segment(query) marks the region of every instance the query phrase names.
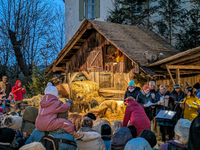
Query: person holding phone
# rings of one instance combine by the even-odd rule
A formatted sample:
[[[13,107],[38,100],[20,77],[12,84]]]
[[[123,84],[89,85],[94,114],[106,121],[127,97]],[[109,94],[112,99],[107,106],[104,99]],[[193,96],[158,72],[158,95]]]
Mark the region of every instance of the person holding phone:
[[[16,109],[20,109],[20,105],[23,99],[23,94],[27,93],[26,92],[24,88],[22,86],[22,82],[19,80],[17,80],[15,85],[16,86],[12,87],[12,91],[14,99],[16,102]]]

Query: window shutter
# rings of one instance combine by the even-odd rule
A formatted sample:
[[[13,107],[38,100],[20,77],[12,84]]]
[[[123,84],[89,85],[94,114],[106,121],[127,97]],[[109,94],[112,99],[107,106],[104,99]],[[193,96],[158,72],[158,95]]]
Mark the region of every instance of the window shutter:
[[[100,16],[100,0],[94,0],[95,2],[94,8],[95,18],[99,18]]]
[[[84,19],[84,0],[79,0],[79,21],[85,20]]]

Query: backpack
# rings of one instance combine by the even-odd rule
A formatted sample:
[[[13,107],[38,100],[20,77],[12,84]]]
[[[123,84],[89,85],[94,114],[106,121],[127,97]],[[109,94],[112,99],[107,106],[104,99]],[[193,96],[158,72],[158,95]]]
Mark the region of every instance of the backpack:
[[[49,134],[49,132],[45,132],[45,135],[42,137],[40,141],[47,150],[58,150],[59,144],[60,143],[62,143],[74,146],[75,147],[77,147],[76,142],[74,141],[69,140],[60,138],[56,138]]]

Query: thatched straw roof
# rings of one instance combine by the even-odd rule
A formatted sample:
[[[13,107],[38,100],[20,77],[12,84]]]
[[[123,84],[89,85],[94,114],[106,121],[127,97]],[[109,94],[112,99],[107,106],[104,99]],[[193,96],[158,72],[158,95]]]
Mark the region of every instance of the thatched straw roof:
[[[80,36],[84,31],[83,37],[86,38],[90,36],[92,32],[96,31],[98,32],[109,41],[113,45],[123,53],[131,60],[143,67],[147,65],[147,60],[144,55],[144,52],[147,51],[151,54],[159,55],[157,54],[162,53],[163,53],[162,59],[166,58],[178,53],[179,51],[177,50],[154,32],[148,29],[135,26],[131,25],[124,25],[113,23],[99,21],[91,20],[84,20],[82,24],[78,30],[69,42],[65,47],[59,54],[58,56],[45,72],[46,75],[52,72],[52,68],[56,66],[61,66],[67,62],[76,52],[79,49],[75,49],[72,47],[76,47],[77,43],[79,47],[80,46],[85,42],[80,41],[82,40]],[[92,28],[92,30],[85,30],[85,26],[86,27],[91,24]],[[80,40],[77,39],[79,38]]]
[[[93,20],[89,20],[93,25],[95,29],[96,29],[105,37],[109,40],[123,52],[131,59],[136,62],[140,64],[142,66],[146,66],[147,62],[147,61],[143,54],[146,50],[147,51],[151,54],[159,55],[158,54],[163,52],[163,56],[160,58],[162,59],[166,58],[178,53],[179,51],[175,49],[175,48],[162,38],[152,31],[148,29],[135,26],[131,25],[125,25],[113,23],[97,21]]]

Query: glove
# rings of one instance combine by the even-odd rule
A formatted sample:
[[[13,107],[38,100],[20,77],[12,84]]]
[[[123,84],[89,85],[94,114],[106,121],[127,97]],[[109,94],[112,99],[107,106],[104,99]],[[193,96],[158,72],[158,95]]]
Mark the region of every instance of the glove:
[[[67,102],[65,103],[68,103],[71,107],[72,101],[71,99],[70,99],[65,101]]]

